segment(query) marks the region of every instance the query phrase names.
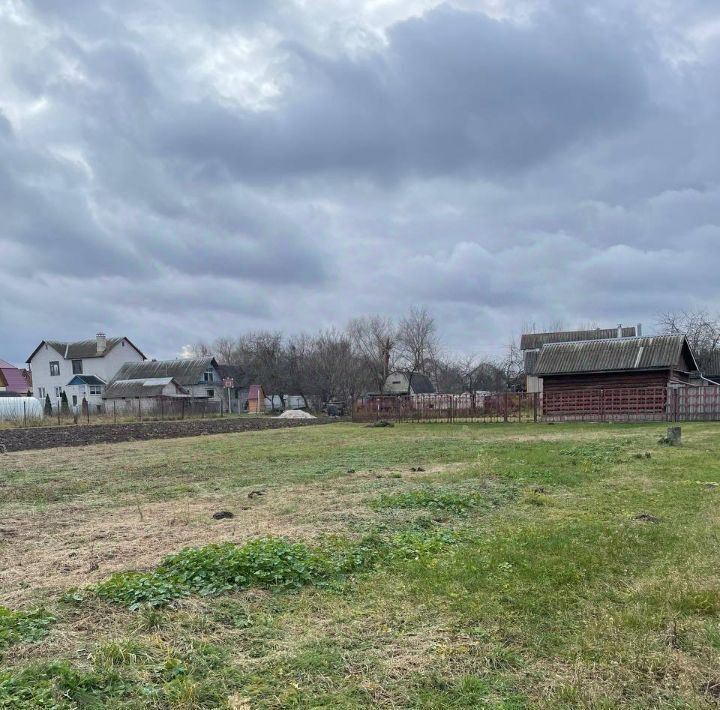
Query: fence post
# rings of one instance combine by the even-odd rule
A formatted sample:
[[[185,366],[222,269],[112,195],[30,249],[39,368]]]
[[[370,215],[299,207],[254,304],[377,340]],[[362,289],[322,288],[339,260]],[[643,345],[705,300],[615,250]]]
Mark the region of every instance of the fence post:
[[[117,423],[116,404],[116,400],[113,400],[113,419],[115,425]]]
[[[537,423],[538,419],[538,393],[534,391],[533,396],[533,419],[534,423]]]
[[[507,423],[508,421],[509,394],[506,392],[504,396],[504,422]]]

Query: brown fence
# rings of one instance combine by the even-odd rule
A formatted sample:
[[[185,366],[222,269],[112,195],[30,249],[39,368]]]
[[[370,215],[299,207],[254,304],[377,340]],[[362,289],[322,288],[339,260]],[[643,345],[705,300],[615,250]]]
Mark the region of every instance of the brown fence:
[[[376,397],[355,402],[353,409],[353,420],[357,422],[384,420],[415,422],[512,422],[569,421],[607,422],[680,421],[720,421],[720,387],[658,387],[603,389],[586,389],[538,393],[486,393],[455,395],[418,395],[394,397]]]

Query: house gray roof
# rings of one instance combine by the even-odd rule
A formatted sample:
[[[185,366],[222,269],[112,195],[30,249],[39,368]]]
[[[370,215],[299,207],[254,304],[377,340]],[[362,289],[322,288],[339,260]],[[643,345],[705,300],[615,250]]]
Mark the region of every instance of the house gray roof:
[[[535,366],[539,357],[539,351],[535,350],[529,350],[524,352],[523,364],[523,368],[526,375],[533,375]]]
[[[144,358],[145,356],[127,337],[108,337],[106,340],[106,347],[102,353],[98,353],[96,338],[86,340],[71,342],[48,340],[42,341],[29,357],[26,362],[30,362],[43,345],[47,345],[51,347],[55,350],[66,360],[104,357],[114,348],[119,345],[124,341],[128,343]]]
[[[95,375],[76,375],[69,381],[67,386],[85,385],[94,386],[102,386],[106,383]]]
[[[383,393],[393,395],[399,395],[408,394],[411,388],[415,394],[430,394],[436,392],[429,378],[424,374],[417,372],[404,372],[398,371],[389,374],[383,387]]]
[[[207,357],[159,361],[130,362],[123,365],[113,379],[113,383],[120,380],[145,380],[155,378],[163,378],[170,377],[175,379],[179,385],[184,387],[201,384],[203,379],[203,375],[211,366],[217,369],[217,362],[212,356]]]
[[[708,356],[705,359],[703,370],[703,374],[707,377],[716,381],[720,380],[720,350],[719,350],[712,353]]]
[[[127,380],[114,380],[107,388],[102,399],[136,398],[155,397],[161,396],[165,387],[173,382],[180,391],[180,396],[184,395],[187,396],[187,392],[171,377],[165,377],[163,378],[133,379]]]
[[[431,394],[435,392],[435,389],[431,381],[427,375],[421,373],[413,372],[410,378],[410,386],[415,394]]]
[[[521,334],[520,350],[533,350],[538,349],[547,344],[566,342],[576,342],[617,338],[617,328],[613,328],[569,331],[563,331],[539,333],[531,333]],[[622,327],[622,337],[625,338],[637,336],[636,326]]]
[[[683,354],[692,371],[697,369],[696,362],[685,337],[681,335],[662,336],[569,342],[543,345],[533,373],[539,376],[633,370],[676,369],[685,369],[683,365]]]

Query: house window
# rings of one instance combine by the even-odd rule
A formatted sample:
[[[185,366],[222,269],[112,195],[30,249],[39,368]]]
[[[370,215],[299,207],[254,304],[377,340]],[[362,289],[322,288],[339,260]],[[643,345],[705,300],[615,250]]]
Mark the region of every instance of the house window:
[[[60,398],[62,394],[62,388],[58,386],[56,386],[55,389],[55,396],[56,398]]]
[[[209,370],[204,372],[203,377],[203,382],[207,383],[209,382],[213,382],[214,380],[214,371],[212,367],[207,369]]]
[[[52,361],[49,363],[50,371],[50,375],[53,376],[59,376],[60,374],[60,368],[59,361]]]
[[[72,360],[72,368],[73,374],[82,374],[83,372],[83,367],[82,360]]]
[[[215,394],[215,390],[213,389],[208,389],[207,392],[207,396],[210,398],[214,398]]]
[[[38,390],[38,396],[40,399],[44,399],[46,396],[46,391],[44,387],[39,387]]]
[[[102,391],[102,387],[99,385],[90,385],[89,388],[89,394],[92,395],[101,395]]]
[[[72,402],[73,406],[77,406],[78,400],[77,395],[72,395]]]

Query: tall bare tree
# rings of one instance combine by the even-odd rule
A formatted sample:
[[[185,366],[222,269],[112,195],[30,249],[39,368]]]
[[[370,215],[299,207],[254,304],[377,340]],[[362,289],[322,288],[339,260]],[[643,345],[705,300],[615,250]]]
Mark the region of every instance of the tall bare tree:
[[[396,367],[398,331],[396,326],[391,319],[376,316],[365,316],[351,320],[346,330],[355,351],[361,361],[361,366],[366,369],[370,380],[370,386],[380,391],[390,373]]]
[[[430,369],[433,361],[438,354],[439,346],[439,340],[436,324],[433,317],[425,306],[413,306],[407,316],[402,319],[398,331],[398,341],[404,366],[409,370],[419,372],[425,372]]]
[[[681,334],[686,336],[689,344],[698,361],[698,365],[702,368],[707,364],[709,357],[720,349],[720,316],[712,316],[705,309],[694,311],[688,311],[668,312],[661,315],[657,322],[658,331],[662,334]]]

